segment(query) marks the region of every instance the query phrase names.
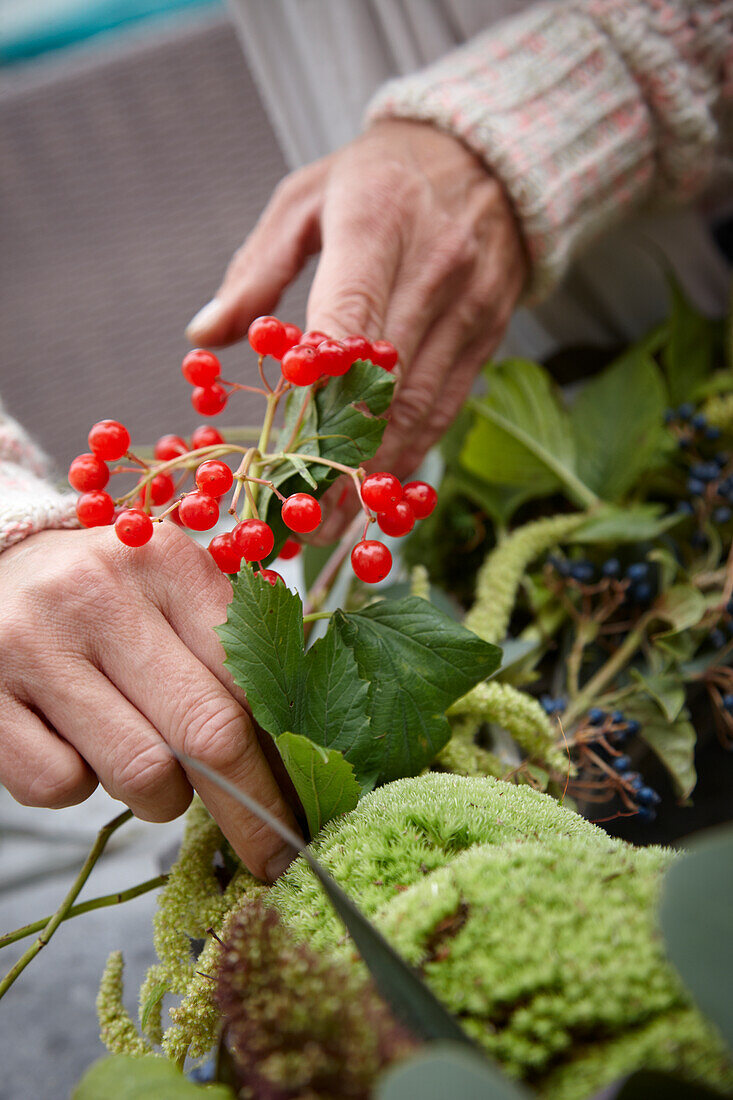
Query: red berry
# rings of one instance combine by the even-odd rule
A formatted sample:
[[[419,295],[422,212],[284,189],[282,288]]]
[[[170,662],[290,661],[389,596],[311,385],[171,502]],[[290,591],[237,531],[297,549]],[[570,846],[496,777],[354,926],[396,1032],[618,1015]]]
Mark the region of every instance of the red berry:
[[[403,497],[410,505],[417,519],[424,519],[432,513],[437,503],[438,495],[435,489],[430,485],[421,481],[413,481],[403,486]]]
[[[284,327],[287,340],[287,346],[284,350],[288,350],[301,342],[302,335],[301,330],[296,324],[286,323]]]
[[[153,523],[149,516],[144,511],[137,509],[128,509],[120,512],[115,521],[114,527],[118,538],[126,545],[132,547],[139,547],[147,543],[153,535]]]
[[[342,339],[341,342],[348,350],[352,364],[358,360],[369,360],[371,357],[371,344],[363,335],[351,335]]]
[[[340,376],[346,373],[351,365],[351,357],[349,351],[337,340],[325,340],[315,349],[321,371],[330,376]]]
[[[103,491],[90,491],[79,497],[76,503],[76,515],[85,528],[108,525],[113,522],[115,511],[114,502],[110,495]]]
[[[242,555],[234,544],[231,532],[227,532],[214,537],[209,544],[208,549],[217,565],[223,573],[238,573],[241,565]]]
[[[224,439],[221,434],[216,428],[206,425],[201,425],[194,430],[191,437],[191,449],[193,450],[205,447],[219,445],[224,443]]]
[[[377,514],[378,524],[384,533],[393,537],[402,537],[408,534],[414,526],[415,516],[412,508],[407,501],[402,500],[387,511]]]
[[[376,583],[384,579],[388,574],[392,565],[392,556],[388,548],[382,543],[376,540],[362,540],[353,549],[351,555],[352,567],[356,576],[361,580],[367,583]]]
[[[170,434],[162,437],[156,442],[154,449],[154,457],[160,461],[169,461],[187,453],[188,447],[186,443],[180,436]]]
[[[211,387],[219,377],[221,372],[221,364],[216,355],[205,349],[194,349],[184,357],[181,369],[185,378],[191,385],[199,387]]]
[[[139,497],[139,504],[144,507],[149,503],[154,506],[159,506],[168,502],[172,497],[175,490],[175,486],[172,478],[166,473],[155,475],[148,485],[142,487]]]
[[[195,479],[198,488],[203,492],[215,497],[220,497],[230,489],[233,483],[233,475],[231,470],[225,463],[218,460],[210,460],[201,464],[196,470]]]
[[[362,500],[367,506],[377,512],[387,512],[402,499],[403,493],[402,487],[398,479],[389,472],[378,472],[367,476],[362,484],[361,491]]]
[[[371,359],[377,365],[388,371],[392,371],[396,365],[398,360],[398,353],[396,348],[389,341],[383,340],[377,340],[371,344]]]
[[[300,342],[299,340],[300,345],[312,347],[314,350],[318,348],[321,343],[330,339],[329,335],[318,330],[310,330],[301,335]]]
[[[288,560],[294,558],[301,553],[302,545],[295,539],[287,538],[279,552],[279,558],[283,560]]]
[[[294,385],[305,386],[312,384],[320,377],[321,369],[315,349],[299,344],[287,351],[283,357],[281,366],[283,376]]]
[[[268,355],[280,360],[288,347],[288,337],[283,323],[273,316],[261,316],[252,322],[248,331],[248,338],[251,346],[258,355]]]
[[[191,394],[191,402],[196,412],[204,416],[215,415],[223,410],[227,402],[228,396],[227,392],[218,382],[208,387],[196,387]]]
[[[298,533],[310,533],[318,526],[322,518],[322,513],[320,505],[316,499],[307,493],[296,493],[287,498],[283,504],[281,513],[283,521],[288,528]]]
[[[105,463],[95,455],[91,453],[86,453],[76,457],[70,465],[68,477],[69,482],[74,489],[83,492],[103,489],[109,481],[109,470]]]
[[[128,450],[130,446],[130,435],[125,426],[114,420],[104,420],[94,424],[89,433],[88,440],[90,449],[97,457],[106,461],[113,461],[122,457]]]
[[[185,527],[198,531],[208,530],[215,526],[219,518],[219,506],[217,501],[209,495],[203,492],[193,491],[182,498],[178,508],[179,517]]]
[[[241,551],[243,557],[249,562],[262,560],[270,554],[274,546],[274,535],[268,524],[258,519],[247,519],[238,524],[231,533],[237,549]]]
[[[269,583],[274,587],[278,582],[283,584],[285,584],[284,579],[278,572],[271,569],[261,569],[257,575]]]

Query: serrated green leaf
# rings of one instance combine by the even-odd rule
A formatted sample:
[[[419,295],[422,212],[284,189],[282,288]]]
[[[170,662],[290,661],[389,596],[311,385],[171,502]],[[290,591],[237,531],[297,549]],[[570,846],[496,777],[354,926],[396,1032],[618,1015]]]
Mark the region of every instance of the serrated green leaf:
[[[509,360],[485,368],[490,390],[484,398],[471,400],[470,407],[476,416],[461,453],[461,463],[467,470],[490,483],[530,491],[535,496],[542,496],[562,488],[582,504],[587,505],[595,500],[594,495],[577,478],[575,445],[568,416],[557,397],[549,374],[537,364],[524,360]]]
[[[655,603],[654,608],[655,615],[664,621],[670,624],[670,629],[661,633],[659,637],[666,637],[689,629],[697,625],[706,613],[708,605],[704,595],[696,588],[691,585],[677,584],[662,593]]]
[[[533,1095],[504,1076],[499,1069],[485,1059],[463,1048],[444,1044],[437,1044],[388,1070],[379,1080],[375,1094],[376,1100],[524,1100]]]
[[[567,541],[584,544],[609,543],[626,543],[652,541],[681,521],[680,515],[664,514],[662,506],[650,503],[624,506],[604,505],[593,512],[588,519],[569,536]]]
[[[715,1023],[729,1046],[733,1051],[733,952],[731,945],[733,902],[733,829],[729,825],[693,842],[688,852],[667,871],[663,881],[660,920],[669,956],[704,1013]]]
[[[343,642],[334,627],[330,624],[325,636],[314,643],[305,655],[302,663],[299,692],[296,708],[298,720],[297,731],[304,734],[320,746],[341,751],[353,765],[359,778],[365,774],[365,761],[371,750],[372,738],[369,725],[368,710],[369,685],[361,678],[353,653]]]
[[[648,354],[634,350],[608,367],[584,386],[571,408],[570,418],[577,449],[577,472],[581,480],[605,500],[616,501],[632,488],[661,441],[664,408],[666,404],[665,388],[660,371]]]
[[[162,1057],[151,1055],[141,1057],[119,1054],[99,1060],[93,1064],[76,1087],[72,1095],[72,1100],[163,1100],[200,1100],[204,1096],[210,1100],[234,1100],[234,1093],[225,1085],[215,1084],[200,1087],[186,1079],[182,1073],[173,1063]]]
[[[337,750],[325,750],[306,737],[286,732],[277,739],[276,743],[305,812],[311,836],[316,836],[328,821],[356,807],[361,793],[361,788],[355,777],[353,768]]]
[[[671,404],[677,404],[690,398],[698,386],[704,382],[714,365],[715,348],[719,337],[719,325],[705,317],[689,301],[672,271],[668,268],[667,277],[672,305],[672,310],[669,320],[669,338],[661,357],[666,376]]]
[[[381,441],[387,422],[379,418],[387,410],[392,399],[395,381],[390,373],[368,362],[357,361],[345,375],[332,381],[315,395],[319,452],[323,457],[351,466],[355,466],[373,457]],[[337,476],[336,472],[315,466],[312,470],[319,481],[324,477],[332,481]],[[367,407],[369,416],[359,406]]]
[[[500,648],[484,642],[462,626],[443,615],[428,602],[415,596],[396,601],[382,601],[354,613],[334,612],[332,623],[346,645],[353,650],[361,677],[370,682],[369,705],[375,782],[383,782],[405,775],[416,774],[429,763],[450,738],[450,728],[444,713],[450,704],[499,667],[501,655]]]

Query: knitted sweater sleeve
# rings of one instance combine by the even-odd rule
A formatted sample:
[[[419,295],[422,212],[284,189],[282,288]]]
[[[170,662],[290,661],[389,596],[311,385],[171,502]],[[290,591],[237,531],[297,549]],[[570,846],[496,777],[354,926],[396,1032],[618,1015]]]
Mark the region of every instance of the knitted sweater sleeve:
[[[79,526],[75,513],[75,494],[57,489],[51,479],[51,463],[32,441],[19,424],[8,416],[0,403],[0,552],[29,535],[45,529],[75,527]]]
[[[494,25],[435,64],[415,74],[389,82],[380,89],[367,110],[367,121],[396,117],[428,121],[456,135],[473,149],[505,184],[522,226],[533,265],[531,294],[536,298],[549,291],[584,244],[637,210],[686,201],[706,184],[729,133],[733,87],[733,0],[548,0]]]

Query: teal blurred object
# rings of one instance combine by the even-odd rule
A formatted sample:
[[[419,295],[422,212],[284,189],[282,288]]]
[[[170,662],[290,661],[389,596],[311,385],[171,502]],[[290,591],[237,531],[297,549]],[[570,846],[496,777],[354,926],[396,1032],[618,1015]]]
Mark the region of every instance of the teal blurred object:
[[[108,35],[146,20],[167,18],[197,9],[215,9],[223,6],[223,0],[0,0],[0,65],[26,60],[48,52],[71,46],[102,34]]]

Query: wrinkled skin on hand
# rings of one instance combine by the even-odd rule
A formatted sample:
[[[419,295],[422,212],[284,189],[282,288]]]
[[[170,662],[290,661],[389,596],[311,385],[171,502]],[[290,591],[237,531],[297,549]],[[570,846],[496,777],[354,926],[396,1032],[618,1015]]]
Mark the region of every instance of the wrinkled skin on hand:
[[[100,782],[111,795],[127,804],[140,819],[167,822],[185,811],[194,786],[247,867],[259,877],[275,878],[291,858],[277,837],[212,784],[181,769],[168,746],[201,760],[246,790],[291,827],[294,822],[262,752],[245,699],[223,666],[223,652],[213,627],[224,621],[232,589],[207,552],[171,524],[162,524],[149,545],[133,551],[122,545],[109,527],[83,531],[45,531],[0,554],[0,780],[18,801],[29,806],[60,807],[83,802]]]
[[[451,424],[480,369],[500,342],[527,277],[527,262],[519,230],[503,186],[462,142],[424,123],[393,120],[375,123],[365,134],[332,155],[289,175],[278,187],[254,231],[235,254],[214,300],[187,329],[191,341],[217,347],[242,339],[254,317],[274,310],[281,294],[314,252],[322,253],[309,296],[307,326],[339,337],[353,332],[390,340],[399,349],[402,367],[381,450],[369,466],[407,477]],[[318,532],[318,542],[334,541],[357,504],[351,494],[346,504],[334,510]],[[340,499],[342,486],[337,483],[324,498],[327,507]]]

